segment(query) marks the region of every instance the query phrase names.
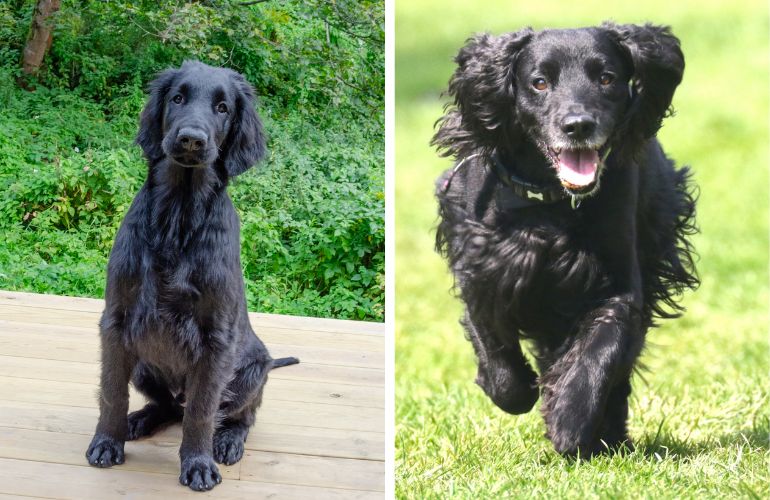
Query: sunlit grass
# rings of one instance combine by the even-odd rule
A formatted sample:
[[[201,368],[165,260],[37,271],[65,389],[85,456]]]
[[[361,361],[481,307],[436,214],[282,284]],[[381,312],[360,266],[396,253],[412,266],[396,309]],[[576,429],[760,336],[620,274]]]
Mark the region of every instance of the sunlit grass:
[[[768,337],[768,20],[766,5],[758,0],[731,3],[716,1],[611,3],[597,1],[571,2],[472,2],[427,0],[418,2],[397,1],[396,37],[397,121],[396,129],[397,327],[396,389],[397,407],[397,492],[400,497],[495,496],[570,498],[641,497],[646,498],[767,497],[770,493],[770,371]],[[530,24],[535,28],[592,25],[603,21],[668,23],[681,39],[687,62],[684,81],[675,98],[676,116],[667,120],[659,136],[668,154],[680,164],[691,164],[701,190],[698,217],[702,232],[693,240],[700,256],[701,289],[686,296],[687,315],[650,333],[643,360],[648,369],[635,379],[629,424],[637,450],[624,456],[602,457],[590,462],[564,460],[552,451],[537,410],[517,418],[500,412],[473,383],[475,364],[471,348],[457,322],[462,306],[450,294],[451,281],[443,261],[432,251],[436,209],[432,194],[434,178],[449,165],[428,147],[435,120],[441,115],[440,93],[453,69],[451,59],[465,39],[475,31],[505,32]]]

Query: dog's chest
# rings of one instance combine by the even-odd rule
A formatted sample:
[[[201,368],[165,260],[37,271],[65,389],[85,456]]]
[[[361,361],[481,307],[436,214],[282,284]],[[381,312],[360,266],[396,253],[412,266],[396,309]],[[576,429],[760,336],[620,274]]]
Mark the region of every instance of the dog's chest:
[[[466,300],[487,301],[479,307],[493,309],[495,316],[507,317],[510,324],[516,324],[522,331],[540,334],[568,330],[577,318],[605,295],[611,281],[598,249],[593,246],[591,237],[581,233],[580,226],[567,226],[539,221],[508,221],[501,222],[493,231],[474,225],[467,228],[473,235],[464,238],[465,244],[461,251],[461,283]]]
[[[134,282],[133,293],[124,296],[124,308],[130,329],[129,338],[141,358],[160,366],[167,363],[172,371],[177,365],[182,366],[198,355],[206,344],[211,331],[226,325],[234,307],[232,298],[227,286],[227,269],[221,261],[222,255],[214,255],[209,245],[192,238],[184,249],[162,252],[146,252],[138,275],[145,277]]]

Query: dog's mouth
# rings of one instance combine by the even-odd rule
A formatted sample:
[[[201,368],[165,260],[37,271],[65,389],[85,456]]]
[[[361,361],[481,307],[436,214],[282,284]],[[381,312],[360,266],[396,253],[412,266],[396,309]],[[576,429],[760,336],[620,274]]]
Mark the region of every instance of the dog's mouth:
[[[199,168],[207,166],[198,155],[174,155],[173,158],[174,162],[184,167],[193,168]]]
[[[606,154],[604,146],[597,149],[589,148],[572,149],[568,148],[549,148],[548,151],[561,183],[564,188],[572,194],[590,194],[597,187]]]

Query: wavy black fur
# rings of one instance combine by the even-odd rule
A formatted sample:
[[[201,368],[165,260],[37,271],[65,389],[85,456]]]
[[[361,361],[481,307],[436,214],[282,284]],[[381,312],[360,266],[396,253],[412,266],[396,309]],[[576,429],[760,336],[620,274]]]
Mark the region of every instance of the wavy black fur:
[[[148,176],[120,226],[109,260],[104,312],[101,321],[102,366],[99,423],[86,456],[91,465],[107,467],[124,462],[124,441],[150,435],[169,423],[183,421],[180,482],[195,490],[209,490],[222,480],[214,461],[230,465],[242,458],[245,440],[260,405],[269,370],[299,362],[296,358],[273,359],[252,329],[248,317],[240,259],[239,220],[226,190],[230,178],[250,169],[266,153],[262,125],[256,111],[253,91],[242,75],[228,69],[211,67],[197,62],[187,62],[180,68],[163,71],[150,86],[150,95],[141,117],[137,141],[148,160]],[[145,407],[127,416],[129,380],[150,401]]]
[[[694,187],[688,168],[677,169],[665,155],[655,136],[669,110],[674,91],[683,76],[684,60],[678,41],[666,27],[605,24],[600,27],[571,30],[522,31],[498,36],[480,35],[470,39],[456,57],[457,67],[447,90],[451,97],[432,142],[443,156],[453,156],[459,165],[438,179],[439,221],[435,248],[447,258],[467,312],[462,322],[478,356],[477,382],[501,409],[516,414],[529,411],[540,395],[548,435],[559,453],[585,456],[624,444],[630,446],[626,425],[630,377],[647,332],[657,318],[672,318],[683,312],[678,300],[684,290],[698,286],[689,236],[696,232]],[[569,200],[507,210],[501,200],[512,195],[489,167],[492,153],[498,153],[511,173],[530,182],[546,185],[560,183],[550,148],[567,146],[611,151],[590,195],[575,192],[582,204],[573,210]],[[576,112],[592,123],[591,132],[576,138],[563,123]],[[522,352],[521,339],[532,341],[539,377]],[[549,84],[545,91],[534,88],[534,79],[541,77]],[[600,75],[611,74],[610,83],[599,83]]]

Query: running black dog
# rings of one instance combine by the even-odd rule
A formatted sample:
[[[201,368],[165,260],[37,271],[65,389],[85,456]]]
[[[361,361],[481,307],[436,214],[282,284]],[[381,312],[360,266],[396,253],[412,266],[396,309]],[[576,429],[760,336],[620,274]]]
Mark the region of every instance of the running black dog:
[[[683,75],[684,61],[679,42],[667,27],[604,24],[600,27],[571,30],[521,31],[500,36],[481,35],[469,40],[456,59],[458,66],[449,84],[450,103],[432,143],[458,163],[439,179],[437,194],[441,210],[436,249],[448,258],[466,309],[463,324],[478,356],[478,383],[498,407],[514,415],[530,411],[540,394],[547,433],[558,453],[584,456],[629,443],[626,424],[631,373],[655,318],[676,317],[682,310],[676,301],[684,290],[698,286],[688,235],[694,234],[695,191],[687,168],[676,169],[655,138]],[[533,370],[519,346],[522,339],[532,340],[540,376]]]
[[[151,94],[141,117],[137,143],[142,147],[149,164],[148,178],[135,198],[117,234],[108,265],[105,309],[101,321],[102,366],[99,421],[86,457],[91,465],[107,467],[124,462],[124,441],[147,436],[169,423],[183,421],[180,482],[195,490],[209,490],[222,480],[214,461],[230,465],[242,458],[245,440],[261,399],[269,369],[298,362],[294,357],[273,360],[252,329],[248,318],[240,260],[239,221],[226,190],[229,179],[246,171],[264,156],[265,142],[261,122],[254,109],[254,90],[238,72],[187,61],[181,68],[163,71],[150,86]],[[127,417],[129,379],[151,402]]]

